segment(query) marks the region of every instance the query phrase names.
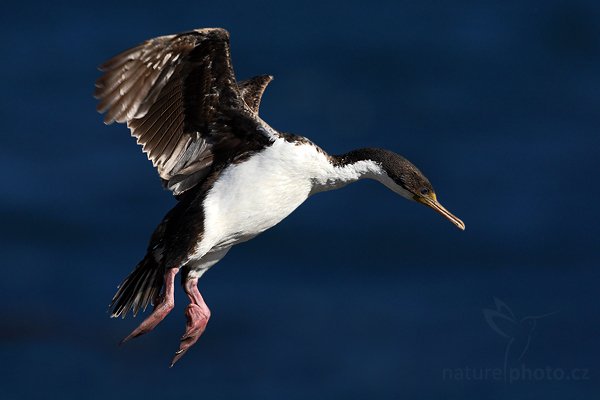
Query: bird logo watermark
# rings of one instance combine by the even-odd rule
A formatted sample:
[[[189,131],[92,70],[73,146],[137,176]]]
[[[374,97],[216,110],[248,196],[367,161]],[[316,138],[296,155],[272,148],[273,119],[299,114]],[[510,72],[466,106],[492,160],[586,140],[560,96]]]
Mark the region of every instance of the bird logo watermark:
[[[517,364],[522,361],[529,348],[538,320],[557,313],[557,311],[535,316],[528,316],[518,319],[509,307],[504,302],[499,299],[494,297],[495,309],[484,309],[483,313],[485,320],[492,329],[501,336],[507,339],[506,347],[504,353],[504,371],[506,371],[509,365]]]
[[[492,331],[504,338],[506,342],[503,353],[502,367],[491,368],[477,367],[443,368],[442,373],[443,380],[477,381],[500,381],[511,383],[522,381],[578,381],[589,380],[589,368],[576,368],[568,369],[546,366],[542,368],[538,367],[531,367],[525,364],[526,355],[531,346],[537,328],[543,325],[543,321],[547,318],[558,313],[558,310],[541,314],[519,317],[503,300],[493,297],[494,304],[493,308],[486,308],[482,309],[484,320]]]

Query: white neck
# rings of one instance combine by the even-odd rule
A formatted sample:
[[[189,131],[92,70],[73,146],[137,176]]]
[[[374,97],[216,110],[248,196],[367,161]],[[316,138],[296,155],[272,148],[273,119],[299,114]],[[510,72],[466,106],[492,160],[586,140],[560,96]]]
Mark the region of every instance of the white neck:
[[[371,160],[361,160],[354,163],[348,164],[341,166],[336,166],[329,163],[327,167],[322,169],[313,180],[313,189],[311,194],[340,188],[350,183],[363,179],[373,179],[379,181],[387,186],[386,180],[390,180],[379,164]]]
[[[379,162],[366,158],[345,162],[348,158],[344,156],[329,156],[321,149],[309,142],[297,144],[279,137],[273,144],[261,157],[273,158],[270,162],[277,164],[267,166],[265,172],[261,172],[262,175],[277,171],[290,178],[294,185],[301,185],[308,180],[310,184],[308,195],[340,188],[350,183],[363,179],[372,179],[376,180],[395,192],[410,200],[413,196],[392,180],[384,170]]]

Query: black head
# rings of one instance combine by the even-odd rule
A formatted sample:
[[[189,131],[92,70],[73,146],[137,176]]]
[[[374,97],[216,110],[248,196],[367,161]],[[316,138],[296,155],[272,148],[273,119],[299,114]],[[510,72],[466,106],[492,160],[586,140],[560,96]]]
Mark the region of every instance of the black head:
[[[444,208],[437,200],[436,194],[430,182],[423,174],[420,170],[404,157],[389,150],[374,148],[366,148],[353,151],[345,155],[343,161],[347,163],[351,163],[363,160],[371,160],[381,167],[383,174],[376,178],[390,189],[408,199],[424,204],[438,212],[448,219],[461,229],[464,230],[465,226],[463,222]]]
[[[375,161],[379,161],[382,168],[391,180],[396,184],[409,193],[408,197],[414,200],[423,196],[429,196],[435,193],[431,184],[421,171],[408,160],[402,156],[387,150],[379,149],[374,149],[380,159]]]

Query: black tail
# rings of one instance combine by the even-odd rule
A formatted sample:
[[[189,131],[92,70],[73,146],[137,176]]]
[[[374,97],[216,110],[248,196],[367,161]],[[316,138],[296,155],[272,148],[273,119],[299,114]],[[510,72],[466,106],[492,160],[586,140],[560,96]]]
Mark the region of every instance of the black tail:
[[[163,285],[163,277],[162,270],[154,258],[152,253],[148,253],[144,259],[139,263],[131,274],[122,282],[109,307],[112,311],[111,317],[120,317],[124,318],[131,309],[135,317],[140,310],[144,311],[149,304],[153,303],[154,299],[158,296]]]

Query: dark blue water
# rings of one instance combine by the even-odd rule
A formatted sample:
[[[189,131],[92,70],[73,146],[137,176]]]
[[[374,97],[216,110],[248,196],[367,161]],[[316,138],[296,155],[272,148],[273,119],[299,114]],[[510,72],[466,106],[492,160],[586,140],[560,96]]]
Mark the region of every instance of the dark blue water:
[[[0,385],[3,398],[90,398],[316,399],[412,398],[486,399],[597,398],[600,391],[600,285],[598,160],[600,116],[600,4],[593,1],[426,1],[298,3],[236,2],[98,2],[92,5],[20,1],[4,5],[0,15],[2,62],[0,161],[3,185],[0,199],[2,264],[0,319]],[[184,328],[184,295],[177,291],[178,307],[156,331],[121,348],[116,345],[141,319],[111,320],[105,311],[117,285],[143,255],[150,232],[174,202],[124,126],[103,126],[92,95],[97,65],[117,52],[150,37],[206,26],[223,26],[231,31],[234,64],[239,79],[268,72],[276,77],[263,99],[261,115],[276,128],[308,136],[333,154],[368,145],[390,148],[413,160],[431,179],[443,204],[465,221],[468,229],[462,233],[432,211],[402,199],[373,182],[361,182],[339,191],[315,196],[280,225],[234,250],[202,279],[200,287],[214,315],[202,339],[174,369],[166,368]]]

